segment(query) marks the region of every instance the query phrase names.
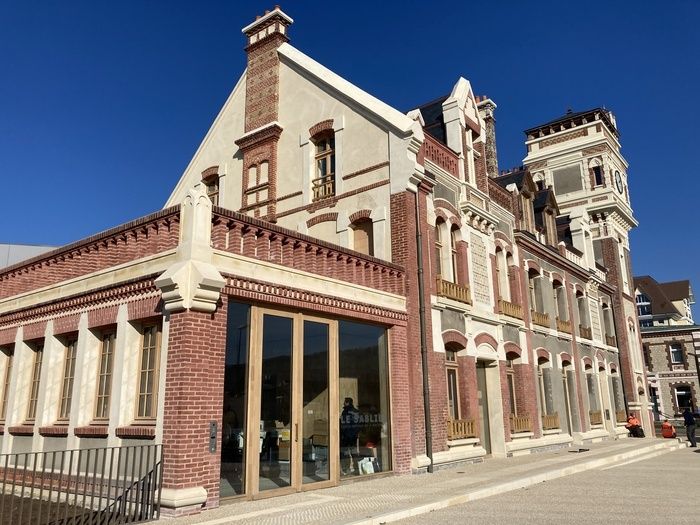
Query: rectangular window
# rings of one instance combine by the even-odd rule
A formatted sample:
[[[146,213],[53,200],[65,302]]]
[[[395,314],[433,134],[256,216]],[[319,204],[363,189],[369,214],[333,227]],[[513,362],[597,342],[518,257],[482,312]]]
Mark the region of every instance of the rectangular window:
[[[672,364],[681,364],[684,362],[683,357],[683,353],[681,344],[672,344],[670,347],[670,352],[671,360]]]
[[[7,406],[9,394],[9,390],[11,375],[13,360],[13,353],[7,351],[3,351],[6,355],[6,360],[5,358],[6,365],[3,383],[3,392],[0,410],[0,421],[5,421],[6,415]]]
[[[315,177],[312,181],[313,196],[313,200],[318,200],[335,195],[335,149],[334,136],[331,132],[320,137],[313,139],[316,151],[315,156],[316,172]]]
[[[143,332],[138,391],[137,414],[137,419],[152,419],[156,417],[157,402],[158,370],[157,371],[158,364],[160,333],[159,327],[155,325],[144,327]]]
[[[506,372],[507,378],[507,383],[510,400],[510,412],[511,416],[517,416],[517,404],[516,397],[515,378],[513,364],[513,360],[506,360],[507,368]]]
[[[458,372],[456,352],[454,351],[446,350],[446,364],[447,382],[448,404],[448,412],[449,418],[455,420],[460,419],[458,387]]]
[[[41,367],[43,356],[43,343],[39,343],[34,348],[34,360],[31,380],[29,401],[27,415],[27,421],[33,421],[36,416],[37,405],[39,390]]]
[[[207,195],[211,201],[213,206],[218,206],[219,198],[219,179],[218,175],[216,175],[204,181],[205,186]]]
[[[100,420],[104,420],[109,418],[110,399],[114,349],[116,333],[108,333],[103,335],[99,369],[95,415],[95,419]]]
[[[68,341],[65,352],[64,369],[61,393],[61,398],[59,408],[59,421],[67,421],[70,416],[70,411],[75,371],[75,365],[77,346],[77,340],[73,339]]]
[[[592,168],[594,179],[594,184],[595,186],[599,186],[603,185],[604,181],[603,174],[603,170],[601,166],[595,166]]]

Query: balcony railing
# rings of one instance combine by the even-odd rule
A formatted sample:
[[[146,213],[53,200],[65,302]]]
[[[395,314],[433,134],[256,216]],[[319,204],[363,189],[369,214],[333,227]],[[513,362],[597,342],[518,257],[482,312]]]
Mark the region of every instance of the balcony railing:
[[[515,318],[523,320],[523,309],[521,305],[517,304],[501,299],[499,299],[498,304],[500,313]]]
[[[602,411],[589,411],[590,424],[593,425],[602,425],[603,423],[603,418]]]
[[[447,439],[451,440],[473,438],[477,436],[476,427],[476,423],[474,419],[447,419]]]
[[[620,410],[616,411],[616,422],[621,423],[626,423],[627,419],[626,411],[624,410]]]
[[[472,304],[470,293],[470,289],[468,285],[463,285],[443,280],[440,275],[437,278],[437,296],[445,297],[468,304]]]
[[[459,156],[452,150],[435,139],[426,134],[423,146],[424,150],[425,158],[432,162],[449,173],[457,177],[459,176],[458,166],[459,162]]]
[[[531,310],[531,314],[532,322],[537,325],[545,327],[549,327],[550,323],[549,314],[539,312],[535,310]]]
[[[579,333],[581,338],[592,339],[592,329],[588,327],[584,327],[584,326],[579,324]]]
[[[331,174],[312,180],[313,198],[314,201],[335,195],[335,179],[333,174]]]
[[[613,346],[613,347],[617,346],[616,337],[614,336],[610,336],[606,335],[605,337],[605,341],[608,346]]]
[[[561,319],[557,317],[556,320],[556,326],[558,331],[570,334],[572,333],[572,323],[569,321]]]
[[[511,434],[527,432],[532,432],[533,428],[531,418],[528,416],[512,416],[511,414],[510,419]]]
[[[543,430],[551,430],[560,428],[559,416],[557,412],[550,414],[546,414],[542,416],[542,422]]]

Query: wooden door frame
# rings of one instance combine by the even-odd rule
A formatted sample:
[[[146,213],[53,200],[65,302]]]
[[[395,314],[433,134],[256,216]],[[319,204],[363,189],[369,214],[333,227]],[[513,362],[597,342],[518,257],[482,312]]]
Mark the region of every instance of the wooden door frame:
[[[259,499],[304,491],[330,487],[338,485],[340,472],[339,457],[338,355],[338,323],[335,319],[285,310],[251,305],[251,328],[247,393],[248,402],[246,422],[245,493],[250,499]],[[292,322],[292,367],[291,372],[292,390],[290,430],[290,486],[261,492],[259,486],[259,466],[260,446],[259,425],[261,413],[260,406],[260,395],[262,383],[263,321],[265,315],[289,318]],[[329,328],[328,380],[329,424],[329,480],[303,485],[303,439],[299,440],[299,426],[303,421],[303,325],[306,320],[326,324]]]

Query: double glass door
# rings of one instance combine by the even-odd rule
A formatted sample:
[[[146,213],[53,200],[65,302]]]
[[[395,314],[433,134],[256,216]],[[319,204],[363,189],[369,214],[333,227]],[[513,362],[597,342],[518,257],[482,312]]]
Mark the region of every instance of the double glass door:
[[[334,321],[302,315],[255,308],[251,321],[252,331],[248,389],[248,412],[246,446],[249,458],[246,462],[247,493],[252,496],[302,490],[308,487],[318,488],[337,479],[338,459],[338,411],[333,400],[337,399],[337,386],[329,377],[337,377],[337,328]]]

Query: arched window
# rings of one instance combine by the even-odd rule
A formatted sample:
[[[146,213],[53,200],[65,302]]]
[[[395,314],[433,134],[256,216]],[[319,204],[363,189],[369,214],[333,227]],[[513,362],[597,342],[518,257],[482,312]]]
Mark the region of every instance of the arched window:
[[[335,195],[335,136],[333,130],[327,130],[311,138],[315,148],[315,173],[312,181],[313,201],[318,200]]]
[[[353,235],[353,249],[359,252],[372,256],[374,255],[373,226],[372,219],[366,218],[357,221],[352,225]]]

